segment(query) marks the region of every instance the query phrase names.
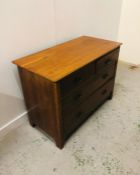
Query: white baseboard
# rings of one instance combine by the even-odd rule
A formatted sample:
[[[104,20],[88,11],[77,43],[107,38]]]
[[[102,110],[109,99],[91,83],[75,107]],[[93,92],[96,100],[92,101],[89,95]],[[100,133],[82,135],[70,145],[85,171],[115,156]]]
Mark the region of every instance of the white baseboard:
[[[27,121],[27,111],[23,113],[12,120],[4,125],[0,128],[0,140],[2,140],[4,136],[10,132],[11,131],[15,129],[24,123],[28,122]]]
[[[127,64],[134,65],[140,65],[140,62],[136,61],[132,61],[125,59],[121,57],[119,57],[119,61],[123,62]]]

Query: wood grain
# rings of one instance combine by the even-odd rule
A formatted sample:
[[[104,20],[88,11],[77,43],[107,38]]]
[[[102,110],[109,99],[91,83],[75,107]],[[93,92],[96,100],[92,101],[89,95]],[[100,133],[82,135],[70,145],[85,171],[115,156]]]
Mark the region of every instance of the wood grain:
[[[62,79],[68,75],[82,67],[87,64],[91,62],[113,50],[117,48],[122,44],[120,43],[106,40],[85,36],[83,36],[76,39],[70,41],[45,50],[32,55],[27,56],[23,58],[13,61],[13,63],[27,70],[44,77],[51,81],[56,82]]]
[[[89,96],[101,87],[108,81],[115,76],[115,63],[114,65],[110,65],[96,76],[91,77],[88,79],[78,87],[76,87],[69,92],[67,96],[62,100],[62,108],[67,114],[67,111],[73,111],[73,108],[78,108],[78,105],[87,99],[88,99]]]
[[[29,113],[28,112],[30,124],[33,126],[37,126],[44,131],[55,140],[56,144],[59,148],[62,148],[64,144],[64,140],[62,134],[62,125],[60,112],[61,110],[58,84],[54,84],[54,83],[49,81],[44,78],[30,72],[24,69],[20,68],[19,67],[19,72],[21,80],[23,91],[24,96],[27,109]]]
[[[24,96],[27,109],[29,112],[29,121],[32,126],[36,126],[49,135],[56,143],[57,147],[61,149],[69,136],[75,130],[88,118],[93,111],[108,99],[112,99],[117,63],[121,43],[84,36],[70,41],[29,56],[14,61],[18,66]]]
[[[112,89],[114,85],[114,79],[111,79],[111,80],[104,85],[104,86],[97,90],[98,91],[94,93],[89,96],[88,100],[82,101],[84,102],[80,104],[73,109],[71,113],[69,111],[69,113],[65,111],[62,114],[62,115],[64,119],[64,130],[65,138],[69,137],[69,133],[70,135],[74,130],[78,128],[78,126],[90,116],[96,109],[98,107],[104,102],[108,99],[109,96],[112,91]]]

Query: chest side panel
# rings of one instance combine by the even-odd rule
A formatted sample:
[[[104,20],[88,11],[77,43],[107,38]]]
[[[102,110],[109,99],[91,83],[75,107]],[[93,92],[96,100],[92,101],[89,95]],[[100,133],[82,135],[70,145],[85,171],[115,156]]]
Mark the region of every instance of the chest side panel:
[[[58,88],[56,83],[53,83],[42,77],[32,73],[24,69],[20,68],[19,67],[19,72],[21,80],[24,97],[28,112],[29,116],[29,120],[32,125],[36,125],[41,129],[47,133],[52,137],[55,139],[60,135],[60,132],[58,128],[60,128],[58,121],[60,116],[60,103],[59,99]]]

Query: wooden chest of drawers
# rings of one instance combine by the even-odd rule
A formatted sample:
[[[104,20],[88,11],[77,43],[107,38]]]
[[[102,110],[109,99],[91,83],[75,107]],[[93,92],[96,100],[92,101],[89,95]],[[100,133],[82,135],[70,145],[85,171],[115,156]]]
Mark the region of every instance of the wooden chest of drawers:
[[[93,111],[107,100],[112,98],[116,70],[120,47],[121,43],[84,36],[70,41],[42,51],[26,57],[13,61],[18,67],[19,72],[26,104],[29,114],[29,121],[32,126],[37,126],[53,138],[58,148],[63,148],[66,139],[93,113]]]

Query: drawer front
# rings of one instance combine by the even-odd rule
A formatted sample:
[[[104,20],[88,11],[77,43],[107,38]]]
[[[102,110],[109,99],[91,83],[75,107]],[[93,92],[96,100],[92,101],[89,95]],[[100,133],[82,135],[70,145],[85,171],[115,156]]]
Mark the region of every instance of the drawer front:
[[[115,76],[115,65],[110,65],[112,66],[109,66],[99,74],[95,77],[90,78],[88,81],[87,81],[81,86],[77,88],[76,88],[70,92],[68,96],[65,97],[62,101],[63,111],[73,110],[74,107],[80,103],[84,102],[82,101],[84,100],[91,94],[96,90],[99,88],[109,80]]]
[[[95,63],[93,62],[89,64],[78,70],[65,78],[60,81],[60,86],[61,96],[62,98],[67,95],[68,95],[69,92],[73,89],[77,87],[90,77],[95,76]]]
[[[111,80],[101,88],[93,94],[85,101],[76,108],[74,110],[70,111],[71,110],[63,112],[62,111],[63,125],[65,138],[66,138],[82,123],[87,117],[93,113],[93,111],[107,99],[108,99],[110,95],[113,90],[114,83],[114,79]]]
[[[96,61],[96,72],[100,72],[101,70],[105,68],[109,65],[114,64],[116,64],[118,59],[119,54],[119,50],[121,49],[117,49],[108,54],[102,57]]]

